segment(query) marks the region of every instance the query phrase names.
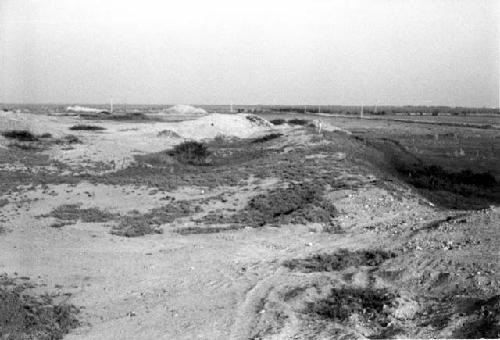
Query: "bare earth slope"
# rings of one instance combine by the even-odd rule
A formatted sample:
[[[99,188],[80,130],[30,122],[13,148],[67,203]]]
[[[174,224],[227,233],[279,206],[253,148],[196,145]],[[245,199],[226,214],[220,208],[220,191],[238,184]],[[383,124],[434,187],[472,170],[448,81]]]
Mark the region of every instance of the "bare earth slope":
[[[184,165],[162,151],[194,136],[210,116],[193,123],[94,123],[106,127],[104,132],[76,132],[84,142],[70,150],[58,144],[41,151],[18,150],[11,146],[0,150],[0,271],[11,277],[23,277],[35,285],[31,293],[60,292],[66,302],[80,307],[80,325],[65,336],[69,339],[197,339],[466,338],[499,337],[499,275],[500,209],[495,201],[483,209],[461,210],[443,207],[390,172],[391,160],[381,150],[341,131],[318,131],[310,127],[288,127],[275,130],[266,121],[254,128],[232,133],[248,139],[229,139],[227,120],[205,133],[207,138],[221,136],[207,145],[212,154],[209,166]],[[139,227],[147,232],[124,237],[123,229]],[[173,130],[184,138],[158,136],[161,130]],[[273,131],[273,138],[255,139]],[[53,127],[66,132],[59,121]],[[67,118],[66,127],[76,123]]]

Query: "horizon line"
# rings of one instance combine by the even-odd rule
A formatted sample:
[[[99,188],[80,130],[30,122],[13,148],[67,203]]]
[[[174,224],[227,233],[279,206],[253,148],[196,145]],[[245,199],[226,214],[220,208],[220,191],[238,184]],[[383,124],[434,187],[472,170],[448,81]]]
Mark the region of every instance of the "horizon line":
[[[278,107],[336,107],[416,107],[433,107],[454,108],[477,109],[485,109],[500,110],[500,106],[493,107],[489,106],[467,106],[457,105],[453,106],[440,104],[431,105],[425,104],[382,104],[378,103],[374,104],[301,104],[240,104],[233,103],[215,104],[187,103],[188,104],[171,103],[118,103],[113,103],[113,106],[142,106],[140,105],[161,106],[188,105],[193,106],[255,106]],[[15,105],[19,106],[24,105],[77,105],[104,106],[109,106],[111,103],[86,103],[64,102],[32,102],[28,103],[10,102],[0,102],[0,105]]]

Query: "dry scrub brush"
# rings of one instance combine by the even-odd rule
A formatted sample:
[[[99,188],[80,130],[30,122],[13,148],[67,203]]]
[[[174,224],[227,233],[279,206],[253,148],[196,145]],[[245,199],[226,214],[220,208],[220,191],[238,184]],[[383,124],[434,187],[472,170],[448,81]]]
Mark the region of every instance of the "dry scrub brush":
[[[207,158],[211,155],[206,145],[202,143],[194,141],[187,141],[182,143],[175,146],[172,151],[168,153],[175,158],[181,163],[195,165],[207,165]]]

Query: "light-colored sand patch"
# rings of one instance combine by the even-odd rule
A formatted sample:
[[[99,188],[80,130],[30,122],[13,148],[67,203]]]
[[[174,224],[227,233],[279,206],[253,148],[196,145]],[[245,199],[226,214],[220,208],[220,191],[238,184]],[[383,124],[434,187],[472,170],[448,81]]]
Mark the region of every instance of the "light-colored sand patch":
[[[30,213],[36,216],[46,214],[55,208],[67,204],[79,204],[83,208],[96,208],[116,213],[126,213],[133,210],[137,210],[141,212],[145,212],[152,208],[158,207],[165,204],[161,199],[165,197],[165,192],[157,191],[153,191],[149,188],[142,187],[124,186],[97,184],[82,182],[75,186],[67,185],[50,185],[45,188],[38,187],[37,189],[15,194],[11,199],[13,203],[22,203],[29,206]]]
[[[15,130],[28,130],[35,134],[51,133],[55,137],[60,137],[66,134],[66,126],[60,122],[60,118],[43,115],[37,115],[29,113],[17,113],[9,111],[0,111],[0,131]]]
[[[173,198],[177,201],[184,200],[188,201],[193,200],[210,199],[224,193],[229,196],[237,194],[242,197],[251,196],[253,192],[259,188],[267,188],[276,184],[279,179],[271,178],[260,180],[251,177],[245,186],[208,188],[190,186],[180,187],[173,191],[168,192],[146,187],[99,184],[84,182],[74,185],[64,184],[33,187],[25,187],[9,196],[9,207],[4,208],[6,212],[21,205],[28,209],[32,215],[37,216],[47,214],[54,209],[64,204],[76,204],[83,208],[96,208],[114,213],[125,214],[135,210],[144,213],[154,208],[160,207],[168,203]],[[246,188],[246,192],[240,192],[242,188]]]
[[[183,115],[194,115],[192,114],[200,115],[207,114],[207,111],[201,108],[193,107],[195,106],[186,105],[178,104],[180,105],[175,105],[168,108],[163,111],[162,113],[166,114]]]
[[[114,170],[121,169],[129,165],[133,160],[133,155],[152,152],[156,152],[170,148],[182,141],[182,139],[165,137],[159,138],[157,135],[161,127],[154,127],[144,126],[143,129],[136,130],[114,131],[108,131],[98,134],[80,133],[76,134],[79,138],[83,140],[83,144],[75,144],[73,149],[55,149],[51,151],[51,156],[65,163],[71,167],[76,168],[85,164],[89,165],[104,162]]]
[[[106,128],[104,132],[72,131],[76,136],[82,140],[84,144],[75,144],[72,149],[55,149],[51,152],[51,156],[66,163],[75,168],[80,165],[104,162],[111,164],[113,170],[124,168],[132,162],[134,155],[160,151],[171,148],[184,140],[193,139],[198,140],[214,138],[221,135],[226,136],[244,138],[262,134],[273,129],[273,125],[257,116],[249,115],[209,114],[198,119],[179,122],[118,123],[113,121],[101,121],[91,123]],[[160,133],[166,130],[171,131],[171,134],[166,136]]]
[[[180,135],[185,138],[189,138],[199,140],[209,138],[214,138],[218,136],[227,136],[232,137],[247,138],[255,135],[259,135],[267,131],[272,130],[274,126],[266,120],[263,119],[258,116],[249,114],[224,114],[214,113],[192,121],[182,122],[175,125],[173,129]]]
[[[26,166],[25,164],[19,163],[6,163],[4,164],[0,164],[0,170],[7,171],[29,172],[34,173],[38,173],[43,171],[46,172],[46,171],[51,172],[57,172],[58,168],[57,167],[53,165],[43,166]]]

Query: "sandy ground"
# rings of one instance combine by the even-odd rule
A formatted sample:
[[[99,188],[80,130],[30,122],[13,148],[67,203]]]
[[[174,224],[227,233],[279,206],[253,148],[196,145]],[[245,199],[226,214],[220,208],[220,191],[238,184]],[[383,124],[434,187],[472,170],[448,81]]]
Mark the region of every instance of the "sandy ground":
[[[132,239],[109,235],[106,225],[95,223],[78,223],[58,229],[48,227],[53,219],[38,217],[65,203],[79,203],[86,207],[98,207],[123,212],[134,209],[144,209],[161,205],[161,192],[151,195],[144,189],[97,186],[82,184],[72,188],[61,186],[50,187],[44,191],[31,191],[12,197],[12,202],[3,208],[1,216],[10,232],[0,238],[1,247],[4,251],[0,254],[1,271],[29,277],[35,282],[49,289],[71,294],[69,302],[85,308],[81,316],[88,325],[77,329],[68,335],[67,339],[194,339],[245,339],[254,335],[259,321],[267,312],[259,306],[264,298],[275,299],[284,304],[276,295],[288,286],[307,285],[312,281],[345,282],[340,274],[321,277],[311,277],[289,272],[279,264],[284,260],[342,248],[371,248],[389,244],[396,235],[402,244],[409,229],[416,228],[443,217],[413,200],[399,201],[387,191],[371,187],[357,193],[348,190],[335,193],[339,206],[347,213],[341,221],[347,234],[327,236],[321,232],[321,226],[315,226],[251,229],[229,233],[183,236],[169,231],[171,226],[165,226],[165,234]],[[397,264],[400,269],[418,262],[422,270],[438,273],[444,259],[438,254],[431,262],[429,258],[410,258]],[[471,219],[468,223],[473,227],[497,228],[500,218],[499,208],[486,212],[470,214],[472,219],[486,215],[491,216],[491,221],[482,226]],[[301,337],[303,326],[296,319],[279,338]],[[369,276],[362,270],[355,275],[356,286],[368,286]],[[197,197],[189,187],[174,194],[177,198]],[[498,256],[491,247],[490,261],[498,272]],[[395,226],[386,232],[374,229]],[[379,212],[374,220],[372,212],[375,208]],[[492,236],[496,245],[498,241],[498,233]],[[457,237],[448,235],[447,239],[456,241]],[[438,244],[438,253],[446,253]],[[463,256],[458,250],[452,257]],[[488,261],[485,255],[479,261]],[[206,191],[205,195],[217,194]]]
[[[203,116],[195,120],[176,122],[126,122],[87,120],[72,116],[61,116],[57,117],[24,113],[0,112],[0,131],[26,129],[38,134],[48,132],[58,137],[71,134],[76,136],[83,142],[66,148],[53,148],[47,152],[51,158],[63,162],[75,170],[96,173],[108,170],[115,171],[129,165],[133,160],[134,155],[165,150],[185,140],[200,140],[213,138],[219,135],[245,138],[262,135],[265,131],[273,129],[272,125],[262,126],[251,122],[245,119],[245,115],[212,114]],[[69,130],[70,127],[79,124],[94,125],[106,129],[101,131],[89,131]],[[0,146],[8,145],[8,140],[0,136]],[[160,133],[165,131],[175,132],[176,136]]]
[[[295,339],[362,338],[371,332],[359,326],[344,332],[341,325],[326,325],[309,320],[301,311],[305,303],[324,295],[329,288],[340,285],[359,287],[414,287],[416,280],[428,277],[423,285],[436,285],[435,278],[444,272],[453,275],[443,286],[443,291],[456,282],[498,295],[500,209],[496,207],[474,212],[450,212],[437,210],[427,201],[404,187],[395,191],[373,184],[374,174],[366,172],[362,188],[335,190],[328,195],[342,213],[335,221],[346,231],[341,234],[325,233],[321,224],[268,227],[210,234],[181,235],[173,230],[191,222],[187,218],[162,226],[163,234],[132,238],[116,236],[109,233],[110,223],[74,223],[61,228],[49,227],[55,219],[43,216],[63,204],[77,204],[123,214],[136,210],[144,212],[165,204],[162,199],[167,195],[178,200],[208,199],[212,209],[223,208],[229,203],[209,200],[223,194],[244,203],[254,194],[276,186],[278,182],[273,179],[262,181],[251,179],[246,183],[246,191],[239,187],[221,187],[217,188],[183,187],[171,192],[157,191],[144,187],[81,183],[77,185],[51,185],[33,188],[29,187],[1,196],[9,201],[0,210],[0,224],[8,231],[0,236],[0,272],[31,278],[41,292],[54,291],[66,294],[65,300],[82,308],[82,326],[68,334],[66,339]],[[71,150],[51,149],[49,155],[76,168],[86,164],[113,163],[113,171],[129,164],[133,154],[163,150],[179,142],[175,139],[158,137],[158,132],[167,129],[183,133],[196,131],[196,125],[178,127],[171,123],[138,123],[92,122],[108,129],[102,133],[77,132],[85,142]],[[349,268],[344,271],[306,274],[291,271],[282,266],[283,261],[323,252],[331,253],[341,248],[358,249],[386,248],[399,250],[401,255],[387,263],[383,269],[403,273],[397,281],[373,275],[369,268]],[[452,326],[438,330],[410,324],[412,337],[452,337]],[[410,320],[423,306],[413,297],[403,297],[397,313]],[[76,122],[75,118],[64,117],[49,121],[55,131],[62,131]],[[301,293],[294,299],[284,299],[283,293],[299,287]],[[457,215],[463,219],[458,228],[446,219]],[[437,222],[439,227],[425,232],[427,225]],[[300,145],[304,141],[292,140],[287,145]],[[439,230],[449,224],[452,231]],[[281,324],[276,315],[285,316]]]

